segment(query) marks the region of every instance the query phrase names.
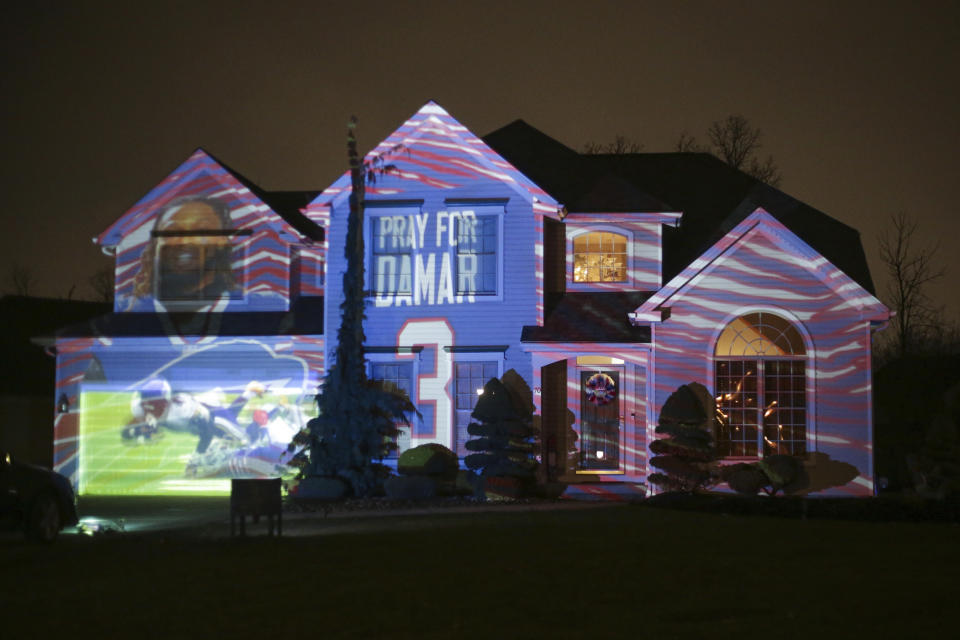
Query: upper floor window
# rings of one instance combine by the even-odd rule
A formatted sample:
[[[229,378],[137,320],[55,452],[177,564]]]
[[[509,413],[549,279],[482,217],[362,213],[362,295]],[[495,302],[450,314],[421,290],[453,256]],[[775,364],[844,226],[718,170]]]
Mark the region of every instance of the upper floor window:
[[[383,216],[375,216],[372,221],[372,247],[371,278],[375,293],[381,294],[388,293],[399,295],[411,295],[413,284],[412,276],[413,262],[413,255],[416,248],[416,230],[408,231],[407,226],[413,223],[413,216]]]
[[[573,282],[627,282],[627,237],[611,232],[589,232],[573,237]]]
[[[494,215],[474,215],[470,217],[463,217],[456,221],[456,291],[458,295],[496,295],[498,288],[498,265],[499,217]]]
[[[240,280],[233,269],[234,245],[230,239],[239,232],[234,230],[227,206],[218,200],[194,197],[175,200],[159,214],[152,235],[152,241],[141,269],[140,283],[152,285],[155,298],[164,301],[196,301],[213,300],[226,295],[238,298],[241,294]]]
[[[806,452],[807,409],[806,350],[801,334],[789,321],[772,313],[758,312],[741,316],[729,324],[720,335],[715,346],[715,395],[720,421],[717,434],[717,445],[721,455],[731,457],[756,457],[775,454],[801,455]]]
[[[498,296],[502,286],[501,266],[503,206],[483,206],[424,213],[419,207],[391,208],[389,213],[369,209],[367,228],[368,248],[368,284],[377,306],[455,304],[475,301],[478,296]]]

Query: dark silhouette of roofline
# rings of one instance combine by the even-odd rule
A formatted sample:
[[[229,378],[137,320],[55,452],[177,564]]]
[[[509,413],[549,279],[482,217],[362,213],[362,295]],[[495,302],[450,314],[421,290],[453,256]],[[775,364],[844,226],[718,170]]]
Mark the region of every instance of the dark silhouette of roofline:
[[[573,150],[521,120],[516,120],[482,137],[483,141],[573,212],[624,212],[670,211],[683,213],[679,228],[665,228],[663,244],[663,271],[664,283],[676,275],[760,206],[873,295],[875,290],[858,231],[818,210],[728,165],[711,154],[702,152],[677,152],[610,154],[584,154]]]

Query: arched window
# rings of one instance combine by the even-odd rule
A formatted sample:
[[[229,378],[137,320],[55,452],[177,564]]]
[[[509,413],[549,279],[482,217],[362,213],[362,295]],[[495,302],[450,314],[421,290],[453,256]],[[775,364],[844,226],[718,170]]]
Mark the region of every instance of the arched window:
[[[806,374],[806,350],[801,334],[789,321],[772,313],[756,312],[739,317],[729,324],[718,338],[715,349],[715,395],[720,421],[717,436],[717,445],[722,455],[728,457],[754,457],[776,454],[803,455],[806,451],[807,399]]]
[[[573,252],[574,256],[573,275],[574,282],[625,282],[627,278],[627,238],[622,235],[610,232],[589,232],[573,237]]]

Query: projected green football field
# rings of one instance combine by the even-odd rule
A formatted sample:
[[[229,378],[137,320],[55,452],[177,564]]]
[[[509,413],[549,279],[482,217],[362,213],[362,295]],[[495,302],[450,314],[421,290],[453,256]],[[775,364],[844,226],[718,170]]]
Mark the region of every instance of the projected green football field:
[[[229,493],[230,478],[190,478],[185,476],[186,464],[196,448],[198,439],[195,435],[162,430],[153,438],[141,442],[124,440],[120,434],[131,418],[130,405],[132,393],[120,391],[85,391],[81,399],[79,493],[86,495],[217,495]]]

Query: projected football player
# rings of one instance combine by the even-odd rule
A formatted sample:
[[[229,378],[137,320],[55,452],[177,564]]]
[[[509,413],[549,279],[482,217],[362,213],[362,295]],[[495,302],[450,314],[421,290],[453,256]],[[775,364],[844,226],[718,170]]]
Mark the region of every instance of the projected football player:
[[[156,298],[161,301],[204,301],[215,300],[236,289],[237,285],[232,268],[232,250],[229,231],[233,228],[228,207],[220,200],[200,197],[188,197],[175,200],[165,207],[157,217],[150,242],[141,255],[139,271],[135,279],[134,298]]]
[[[195,453],[204,454],[215,440],[229,449],[250,445],[248,430],[239,425],[239,415],[249,400],[257,396],[262,396],[267,388],[256,380],[248,383],[243,393],[227,406],[205,393],[207,402],[188,392],[173,392],[168,382],[161,378],[154,378],[145,382],[131,400],[132,421],[122,430],[122,439],[142,443],[162,437],[161,428],[177,432],[191,433],[199,437]]]

